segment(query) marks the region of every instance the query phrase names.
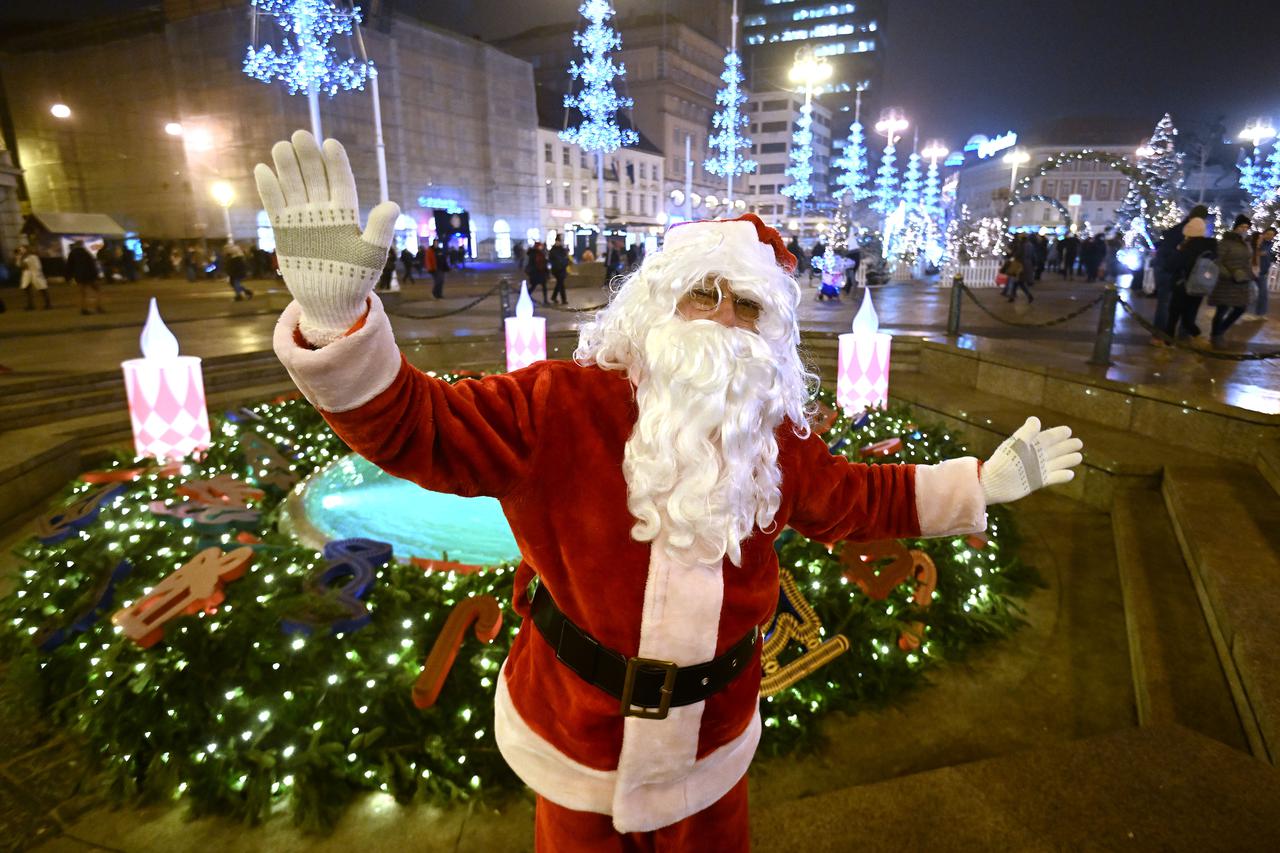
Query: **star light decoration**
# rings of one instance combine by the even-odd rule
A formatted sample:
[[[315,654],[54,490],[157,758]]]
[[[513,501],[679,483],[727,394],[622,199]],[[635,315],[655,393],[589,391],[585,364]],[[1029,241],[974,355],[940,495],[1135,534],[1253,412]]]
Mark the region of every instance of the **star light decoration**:
[[[621,46],[621,36],[605,22],[615,14],[608,0],[586,0],[579,8],[579,13],[590,22],[586,30],[574,34],[573,43],[583,51],[583,61],[573,61],[569,69],[571,77],[582,82],[582,89],[575,95],[565,95],[564,107],[578,110],[584,119],[579,125],[559,132],[560,138],[585,150],[606,154],[625,146],[638,144],[639,138],[635,130],[619,128],[616,118],[617,111],[633,107],[633,99],[618,94],[613,85],[614,79],[625,75],[625,66],[612,60],[607,54]]]
[[[813,196],[813,187],[811,181],[813,170],[812,165],[813,143],[812,122],[812,104],[807,101],[800,107],[800,114],[796,124],[790,156],[791,163],[786,167],[786,175],[791,179],[790,183],[781,190],[782,194],[798,203],[806,201]]]
[[[331,43],[334,36],[349,35],[361,20],[360,8],[340,9],[328,0],[251,0],[251,5],[262,13],[274,17],[285,35],[278,50],[269,43],[259,48],[248,46],[242,70],[249,76],[262,82],[283,81],[291,94],[314,90],[332,97],[342,90],[363,89],[365,82],[374,71],[372,62],[353,59],[339,60]]]
[[[749,123],[748,117],[741,108],[748,98],[741,88],[743,77],[741,70],[741,60],[736,51],[730,51],[725,58],[725,69],[720,78],[726,84],[717,92],[716,101],[721,108],[713,117],[713,126],[716,130],[709,140],[709,146],[718,152],[715,156],[705,161],[704,166],[711,173],[728,178],[732,187],[732,179],[735,175],[754,173],[757,167],[757,162],[741,155],[740,151],[751,148],[751,140],[742,133]]]

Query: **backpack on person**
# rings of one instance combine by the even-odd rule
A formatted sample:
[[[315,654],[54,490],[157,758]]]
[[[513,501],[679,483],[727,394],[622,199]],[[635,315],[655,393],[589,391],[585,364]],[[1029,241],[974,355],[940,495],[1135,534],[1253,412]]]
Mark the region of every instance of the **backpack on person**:
[[[1203,296],[1211,292],[1217,283],[1219,276],[1219,268],[1210,252],[1205,252],[1199,256],[1185,282],[1184,287],[1189,296]]]

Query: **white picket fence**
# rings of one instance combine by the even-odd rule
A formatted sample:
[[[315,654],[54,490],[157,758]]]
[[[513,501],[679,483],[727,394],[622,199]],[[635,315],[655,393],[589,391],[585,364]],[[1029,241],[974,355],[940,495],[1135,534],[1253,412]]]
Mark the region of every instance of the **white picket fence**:
[[[970,288],[993,288],[998,286],[995,279],[1002,262],[995,257],[962,263],[948,260],[943,266],[938,281],[939,286],[946,287],[950,285],[957,272],[962,275],[965,285]]]

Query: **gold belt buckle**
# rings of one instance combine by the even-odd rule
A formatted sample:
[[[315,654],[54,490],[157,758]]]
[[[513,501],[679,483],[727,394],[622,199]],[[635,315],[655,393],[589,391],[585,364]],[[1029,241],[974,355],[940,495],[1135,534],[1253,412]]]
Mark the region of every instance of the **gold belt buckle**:
[[[632,656],[627,662],[621,700],[621,713],[623,717],[634,717],[644,719],[661,720],[667,718],[672,699],[678,666],[673,662]],[[664,682],[660,689],[660,703],[656,710],[643,706],[633,706],[631,700],[637,674],[641,669],[665,671]]]

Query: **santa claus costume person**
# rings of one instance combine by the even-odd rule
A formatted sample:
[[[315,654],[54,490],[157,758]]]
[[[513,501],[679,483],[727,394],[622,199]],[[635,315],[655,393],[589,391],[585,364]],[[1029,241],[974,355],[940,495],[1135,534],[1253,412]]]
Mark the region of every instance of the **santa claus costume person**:
[[[1072,478],[1081,445],[1064,426],[1042,432],[1033,417],[984,464],[966,457],[934,465],[859,465],[833,454],[809,428],[806,411],[816,379],[800,360],[794,258],[756,216],[679,225],[618,288],[609,305],[582,329],[574,361],[544,361],[515,372],[449,384],[416,370],[401,355],[374,286],[383,265],[399,210],[391,201],[376,206],[361,233],[354,180],[343,146],[300,131],[272,148],[275,170],[259,164],[254,175],[275,232],[281,272],[293,296],[275,329],[274,348],[301,391],[353,450],[390,473],[436,491],[498,498],[521,551],[513,604],[523,621],[495,689],[495,737],[509,766],[537,793],[535,840],[540,851],[748,850],[747,772],[759,738],[760,626],[771,618],[778,598],[777,535],[786,525],[821,542],[967,534],[985,529],[987,507]]]

